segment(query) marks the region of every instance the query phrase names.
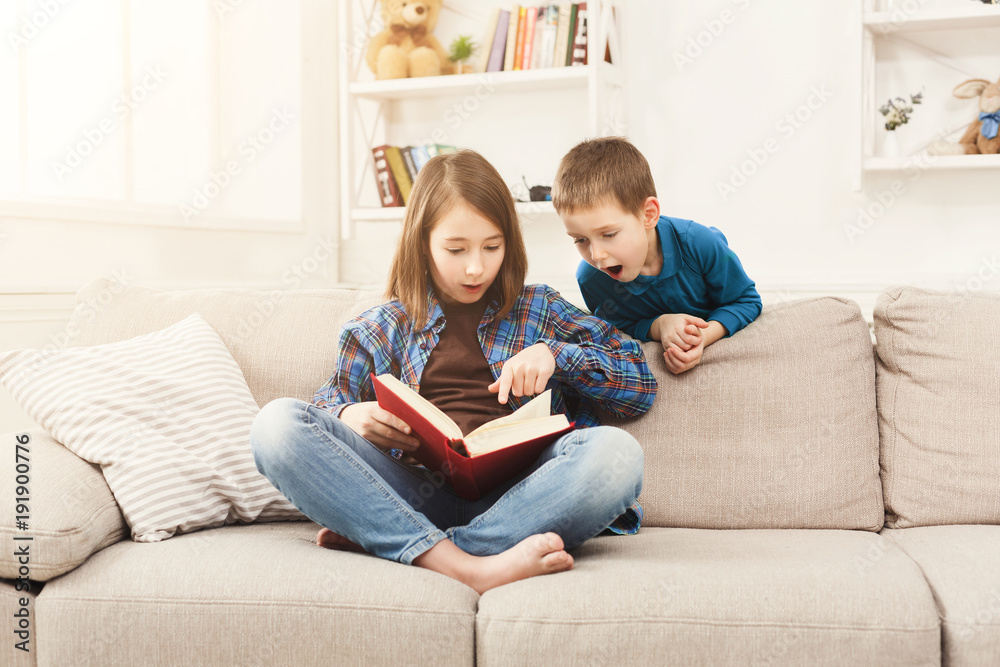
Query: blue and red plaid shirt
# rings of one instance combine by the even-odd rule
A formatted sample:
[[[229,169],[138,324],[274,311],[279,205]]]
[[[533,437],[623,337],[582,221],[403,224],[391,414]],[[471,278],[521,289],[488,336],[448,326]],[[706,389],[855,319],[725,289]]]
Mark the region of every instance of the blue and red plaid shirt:
[[[494,377],[499,378],[504,362],[525,348],[542,341],[555,356],[555,371],[547,386],[552,390],[553,410],[564,413],[579,427],[598,426],[598,404],[605,413],[623,417],[639,416],[651,408],[658,385],[637,342],[622,335],[603,320],[584,313],[546,285],[527,285],[510,313],[496,321],[496,303],[488,305],[478,329],[479,340]],[[423,369],[446,323],[445,316],[433,292],[428,291],[428,322],[418,330],[398,300],[373,307],[342,327],[336,371],[316,393],[312,402],[335,415],[353,403],[377,400],[369,376],[390,373],[417,392]],[[637,502],[611,525],[612,532],[634,535],[641,523],[642,509]],[[510,395],[509,402],[514,410],[532,398]]]

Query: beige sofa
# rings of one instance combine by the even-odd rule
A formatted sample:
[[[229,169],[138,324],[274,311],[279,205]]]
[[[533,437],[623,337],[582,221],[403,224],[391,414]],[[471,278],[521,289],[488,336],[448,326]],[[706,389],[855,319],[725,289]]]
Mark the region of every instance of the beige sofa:
[[[709,348],[700,366],[678,378],[667,373],[655,344],[645,348],[661,387],[649,414],[624,424],[645,447],[644,525],[638,536],[599,536],[577,550],[574,570],[506,585],[482,595],[442,575],[362,555],[321,549],[312,543],[318,527],[307,520],[235,525],[182,534],[155,544],[134,542],[99,468],[80,459],[39,430],[30,433],[32,458],[30,592],[17,592],[12,462],[0,474],[1,609],[14,632],[22,597],[29,612],[30,654],[15,649],[16,635],[7,631],[0,655],[2,665],[484,665],[558,664],[631,665],[1000,665],[1000,296],[895,288],[882,295],[874,312],[876,344],[856,303],[826,297],[772,305],[746,330]],[[259,405],[279,396],[311,397],[333,367],[338,328],[346,319],[379,300],[376,294],[333,290],[165,292],[134,286],[111,292],[100,280],[81,291],[70,344],[84,347],[162,329],[197,310],[219,333],[239,364]],[[16,435],[1,439],[9,453]]]

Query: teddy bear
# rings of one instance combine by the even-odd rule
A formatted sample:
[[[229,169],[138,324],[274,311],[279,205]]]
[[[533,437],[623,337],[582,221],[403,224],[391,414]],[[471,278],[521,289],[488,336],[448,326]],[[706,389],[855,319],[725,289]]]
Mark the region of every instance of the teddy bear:
[[[442,6],[442,0],[382,0],[380,4],[384,30],[372,37],[368,47],[366,61],[378,80],[439,75],[452,73],[452,67],[446,51],[432,33],[437,24]]]
[[[958,143],[936,142],[927,149],[931,155],[994,154],[1000,154],[1000,81],[993,83],[983,79],[973,79],[960,84],[953,90],[954,96],[965,99],[979,97],[978,118],[972,122]]]

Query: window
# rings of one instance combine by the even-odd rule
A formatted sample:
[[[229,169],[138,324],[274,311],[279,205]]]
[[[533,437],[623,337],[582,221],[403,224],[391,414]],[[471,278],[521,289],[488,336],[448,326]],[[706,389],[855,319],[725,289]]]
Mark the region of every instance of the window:
[[[0,26],[4,41],[0,59],[0,216],[69,219],[216,228],[286,230],[301,223],[302,201],[302,29],[299,3],[256,0],[86,0],[5,0],[0,8]]]

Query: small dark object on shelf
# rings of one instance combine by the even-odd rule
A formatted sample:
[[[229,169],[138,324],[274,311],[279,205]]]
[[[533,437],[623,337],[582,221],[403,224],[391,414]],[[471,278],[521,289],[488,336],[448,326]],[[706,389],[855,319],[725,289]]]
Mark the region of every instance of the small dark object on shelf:
[[[521,177],[528,189],[530,201],[534,202],[537,201],[551,201],[551,186],[535,185],[537,186],[528,186],[525,177]]]

